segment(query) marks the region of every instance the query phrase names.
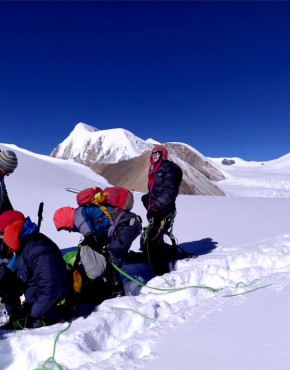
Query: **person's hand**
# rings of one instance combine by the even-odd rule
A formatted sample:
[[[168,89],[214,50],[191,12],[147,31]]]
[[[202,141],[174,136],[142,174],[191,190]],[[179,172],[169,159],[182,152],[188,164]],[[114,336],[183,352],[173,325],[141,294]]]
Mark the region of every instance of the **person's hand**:
[[[93,233],[84,238],[84,239],[81,243],[81,245],[87,245],[99,253],[102,253],[103,249],[107,244],[107,241],[105,237],[100,237]]]
[[[31,310],[31,305],[24,301],[19,308],[16,309],[12,315],[14,320],[18,319],[22,319],[26,317],[30,314]]]
[[[156,218],[156,211],[155,211],[150,208],[147,212],[147,219],[150,220],[154,219],[155,216]]]

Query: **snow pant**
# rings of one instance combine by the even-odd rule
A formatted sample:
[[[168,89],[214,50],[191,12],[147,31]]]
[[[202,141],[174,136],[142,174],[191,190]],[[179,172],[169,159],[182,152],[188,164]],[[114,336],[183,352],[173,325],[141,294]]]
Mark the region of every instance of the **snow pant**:
[[[119,226],[117,226],[109,244],[109,249],[110,259],[117,267],[121,268],[126,260],[127,255],[130,248],[133,242],[141,232],[142,228],[141,218],[129,219],[125,224],[123,223]],[[125,294],[123,283],[119,272],[115,268],[114,266],[111,266],[111,279],[110,284],[112,292],[112,297],[121,296]],[[130,221],[134,221],[130,224]]]
[[[144,234],[142,239],[141,237],[141,249],[146,256],[151,267],[153,273],[158,276],[162,275],[170,271],[169,266],[169,262],[168,255],[165,248],[164,237],[165,234],[169,229],[171,225],[171,218],[163,219],[159,219],[155,218],[153,223],[150,223],[144,230]]]
[[[137,222],[133,225],[123,225],[117,226],[116,230],[110,241],[109,246],[109,251],[110,257],[112,262],[119,267],[122,267],[127,255],[130,248],[134,240],[140,235],[142,228],[141,222]],[[131,221],[129,219],[128,223]]]

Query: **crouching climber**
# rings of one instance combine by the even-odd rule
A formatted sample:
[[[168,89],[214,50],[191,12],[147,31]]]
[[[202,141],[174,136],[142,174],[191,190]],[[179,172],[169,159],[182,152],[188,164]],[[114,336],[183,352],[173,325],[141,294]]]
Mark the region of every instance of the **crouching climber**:
[[[80,259],[85,268],[85,254],[91,251],[87,250],[85,253],[84,249],[88,247],[100,254],[104,259],[106,264],[106,268],[103,275],[106,281],[107,296],[103,298],[114,298],[125,294],[123,283],[119,273],[113,265],[122,268],[128,252],[133,242],[141,232],[142,228],[142,222],[141,217],[130,211],[121,211],[109,205],[103,206],[99,206],[95,204],[86,204],[75,209],[71,207],[63,207],[58,209],[55,213],[53,219],[57,230],[61,230],[76,231],[81,233],[84,238],[80,244]],[[102,258],[96,258],[96,264],[95,269],[100,269],[98,265],[103,263]],[[84,256],[82,259],[82,252]]]
[[[18,329],[25,328],[36,328],[46,325],[53,324],[60,321],[61,315],[58,309],[58,304],[66,297],[67,289],[67,273],[66,266],[59,248],[53,241],[39,231],[38,227],[29,217],[25,217],[21,212],[14,210],[8,210],[0,215],[0,237],[2,261],[6,261],[0,266],[0,293],[1,301],[5,304],[6,310],[9,316],[9,321],[5,328]],[[25,301],[21,302],[21,298],[24,294]]]

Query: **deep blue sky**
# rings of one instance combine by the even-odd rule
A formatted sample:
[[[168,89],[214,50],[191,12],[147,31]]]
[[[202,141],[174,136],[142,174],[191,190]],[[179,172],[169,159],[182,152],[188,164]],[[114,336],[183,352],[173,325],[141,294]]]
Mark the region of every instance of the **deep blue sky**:
[[[0,2],[0,113],[1,135],[0,142],[14,144],[37,153],[50,154],[56,145],[66,138],[78,122],[83,122],[101,129],[124,127],[143,139],[153,138],[161,142],[176,141],[188,143],[207,157],[239,156],[244,159],[260,161],[274,159],[290,152],[290,2],[268,1],[217,2],[183,1],[127,1],[95,1]]]

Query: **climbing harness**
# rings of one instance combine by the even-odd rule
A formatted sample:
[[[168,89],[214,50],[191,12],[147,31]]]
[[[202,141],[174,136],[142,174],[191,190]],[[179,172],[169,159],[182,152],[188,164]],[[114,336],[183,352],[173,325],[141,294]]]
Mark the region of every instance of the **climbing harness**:
[[[176,210],[174,213],[170,214],[163,219],[162,220],[158,229],[155,235],[150,238],[150,240],[156,240],[159,236],[161,232],[164,228],[167,222],[170,222],[170,224],[167,232],[170,237],[171,234],[172,236],[174,219],[176,215]],[[152,224],[150,223],[149,223],[146,230],[147,231],[146,236],[148,241],[148,238]],[[169,231],[170,229],[170,233]]]

